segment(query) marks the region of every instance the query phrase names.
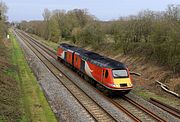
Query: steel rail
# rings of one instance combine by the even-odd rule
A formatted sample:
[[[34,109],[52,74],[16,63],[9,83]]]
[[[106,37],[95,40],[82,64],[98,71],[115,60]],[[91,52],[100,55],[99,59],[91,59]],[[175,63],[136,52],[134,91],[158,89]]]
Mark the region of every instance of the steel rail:
[[[155,114],[141,105],[140,104],[125,96],[123,96],[124,99],[135,106],[143,111],[152,117],[156,120],[160,122],[166,122],[166,121]]]
[[[153,98],[150,98],[149,102],[153,104],[167,112],[178,118],[180,118],[180,110],[177,109],[162,102]]]

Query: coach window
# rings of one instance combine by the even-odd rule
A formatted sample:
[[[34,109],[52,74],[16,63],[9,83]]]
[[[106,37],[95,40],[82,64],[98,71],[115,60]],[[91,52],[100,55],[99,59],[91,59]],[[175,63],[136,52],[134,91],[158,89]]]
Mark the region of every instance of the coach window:
[[[78,57],[76,57],[76,62],[78,62]]]
[[[105,78],[109,77],[108,76],[108,70],[106,70],[105,73]]]

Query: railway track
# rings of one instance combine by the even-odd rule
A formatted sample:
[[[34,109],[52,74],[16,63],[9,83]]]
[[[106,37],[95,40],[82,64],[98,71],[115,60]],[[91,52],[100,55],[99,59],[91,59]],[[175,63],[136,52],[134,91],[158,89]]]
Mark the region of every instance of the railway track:
[[[166,121],[156,115],[152,112],[148,110],[132,100],[126,97],[121,98],[113,99],[106,98],[118,108],[129,116],[132,120],[141,122],[142,121],[159,121],[163,122]],[[35,38],[30,37],[30,36],[23,32],[21,32],[21,37],[24,36],[23,38],[27,38],[32,41],[27,43],[30,43],[28,44],[37,48],[40,48],[47,53],[52,57],[56,59],[56,55],[55,51],[54,51],[46,46],[47,45],[42,44],[34,39]],[[66,77],[66,78],[70,80],[66,75],[65,73],[59,72],[61,74]],[[61,75],[57,76],[60,80]],[[79,94],[76,95],[82,96],[80,92]],[[82,94],[86,94],[81,90],[79,91],[82,91]],[[39,49],[39,53],[41,52]],[[71,84],[67,84],[67,86]],[[99,120],[95,118],[95,119],[99,121]],[[60,68],[55,67],[58,69]],[[77,84],[76,87],[78,87]],[[108,115],[107,112],[106,115]],[[102,109],[100,106],[99,107]],[[92,113],[91,111],[90,114]],[[107,119],[102,119],[105,120]],[[58,74],[57,72],[56,74]],[[101,92],[100,94],[102,94]],[[104,109],[103,111],[105,111]],[[90,97],[89,98],[90,100]],[[109,116],[110,118],[110,115]]]
[[[41,52],[43,51],[37,48],[39,47],[35,45],[35,43],[30,42],[26,37],[19,33],[17,34],[23,39],[26,44],[38,57],[47,67],[59,80],[64,86],[65,88],[69,90],[69,91],[77,100],[85,109],[91,116],[95,121],[108,121],[106,122],[113,121],[117,121],[107,112],[92,99],[83,91],[79,88],[78,87],[77,85],[72,82],[62,74],[62,72],[50,62],[49,59],[39,52]]]
[[[153,98],[150,98],[149,102],[164,110],[174,116],[180,119],[180,110],[177,109],[172,107],[173,106],[170,106],[157,100]]]
[[[120,98],[114,98],[113,101],[117,106],[121,106],[119,107],[126,109],[124,110],[130,112],[127,114],[131,114],[131,116],[135,116],[137,119],[136,121],[152,122],[157,122],[155,121],[164,122],[165,122],[165,120],[155,114],[139,104],[131,99],[125,96],[123,96],[123,97],[119,99]]]

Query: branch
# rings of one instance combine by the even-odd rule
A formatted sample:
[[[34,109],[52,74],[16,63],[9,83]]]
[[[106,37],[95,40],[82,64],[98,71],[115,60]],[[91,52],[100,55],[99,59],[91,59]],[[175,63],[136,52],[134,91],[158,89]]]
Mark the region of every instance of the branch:
[[[180,98],[180,95],[179,94],[174,92],[170,90],[169,90],[168,86],[167,86],[161,82],[157,80],[155,81],[159,84],[160,84],[162,89],[171,94],[179,98]]]
[[[141,76],[141,74],[139,73],[134,72],[130,72],[131,75]]]

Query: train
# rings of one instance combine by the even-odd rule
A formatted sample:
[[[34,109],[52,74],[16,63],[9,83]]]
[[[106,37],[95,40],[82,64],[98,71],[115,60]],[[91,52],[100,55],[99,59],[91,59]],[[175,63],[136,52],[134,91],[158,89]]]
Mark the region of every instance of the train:
[[[58,46],[57,53],[57,60],[61,61],[62,62],[71,68],[75,71],[81,76],[89,82],[96,86],[99,90],[108,95],[117,94],[124,95],[128,93],[129,93],[129,91],[133,89],[133,85],[132,81],[128,67],[124,64],[115,60],[106,57],[94,52],[86,50],[82,48],[65,43],[63,43]]]

